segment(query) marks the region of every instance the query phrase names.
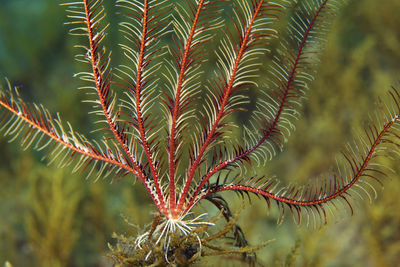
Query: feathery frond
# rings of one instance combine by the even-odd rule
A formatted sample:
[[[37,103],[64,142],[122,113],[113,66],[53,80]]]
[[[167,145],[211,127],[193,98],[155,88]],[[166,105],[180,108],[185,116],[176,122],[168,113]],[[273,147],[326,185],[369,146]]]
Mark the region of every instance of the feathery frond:
[[[250,140],[247,145],[248,149],[244,154],[255,151],[250,157],[262,162],[262,159],[271,159],[277,149],[281,150],[283,144],[294,128],[293,121],[299,119],[299,114],[298,110],[301,105],[301,101],[309,87],[311,82],[314,78],[315,68],[318,62],[318,56],[323,49],[325,38],[332,20],[345,1],[329,1],[317,0],[315,1],[302,1],[297,4],[294,14],[290,18],[287,33],[288,39],[281,41],[281,46],[274,58],[270,72],[270,81],[267,86],[269,90],[264,91],[264,98],[258,104],[257,110],[254,115],[252,127],[246,131],[247,134],[245,140]]]
[[[24,149],[31,147],[39,151],[48,149],[47,157],[51,155],[51,161],[58,159],[58,164],[62,167],[69,165],[74,162],[74,171],[82,169],[90,169],[88,176],[95,172],[97,177],[104,177],[112,173],[120,175],[125,175],[130,172],[136,174],[136,172],[130,165],[128,160],[117,147],[111,147],[104,141],[101,146],[98,142],[91,142],[82,135],[72,129],[71,125],[67,122],[68,128],[66,129],[58,114],[56,118],[53,118],[49,111],[41,105],[25,103],[21,98],[16,88],[12,89],[11,85],[8,84],[9,90],[0,90],[0,105],[9,112],[2,114],[1,123],[4,134],[12,137],[11,140],[15,140],[17,137],[21,137],[21,142]]]
[[[135,131],[132,135],[141,142],[142,152],[147,159],[147,165],[158,194],[164,203],[164,193],[161,189],[159,182],[160,172],[155,168],[162,163],[161,153],[156,151],[160,141],[157,126],[151,117],[151,108],[156,98],[157,79],[154,74],[160,69],[160,63],[152,64],[160,50],[158,44],[159,40],[166,32],[168,24],[166,14],[168,10],[166,6],[166,1],[146,1],[142,2],[121,0],[117,2],[117,6],[125,9],[122,13],[129,21],[120,23],[121,30],[124,34],[127,44],[120,44],[123,50],[125,55],[131,62],[134,67],[121,66],[122,73],[128,78],[123,86],[127,89],[125,93],[129,100],[125,104],[127,110],[129,121],[127,122]]]
[[[271,38],[274,32],[269,26],[277,19],[277,15],[283,7],[281,4],[260,0],[262,1],[252,1],[248,3],[238,2],[235,11],[235,24],[237,39],[232,34],[228,33],[225,39],[222,40],[220,50],[218,54],[218,63],[220,76],[219,81],[210,85],[208,97],[206,100],[205,111],[201,120],[206,123],[199,128],[203,130],[198,138],[199,142],[193,145],[189,170],[183,191],[177,208],[182,207],[196,172],[204,161],[204,157],[210,150],[214,146],[223,141],[223,129],[230,125],[223,120],[231,113],[242,109],[239,106],[247,102],[247,98],[239,93],[240,85],[252,83],[251,79],[257,69],[257,63],[254,63],[258,56],[266,51],[260,45],[260,41]]]
[[[391,101],[383,101],[384,106],[370,118],[368,126],[343,153],[329,176],[324,181],[303,186],[281,186],[277,180],[253,173],[254,163],[264,166],[281,149],[294,129],[294,121],[300,117],[299,110],[314,77],[317,64],[331,23],[346,0],[315,0],[293,1],[239,0],[235,1],[187,0],[174,4],[166,0],[116,0],[118,12],[123,21],[119,25],[123,40],[120,46],[124,63],[112,69],[111,54],[103,46],[109,26],[101,0],[83,0],[64,4],[67,10],[71,34],[84,43],[76,46],[82,51],[75,58],[87,64],[87,68],[76,75],[83,81],[88,97],[87,102],[92,103],[96,120],[95,131],[102,133],[102,140],[90,141],[41,105],[24,103],[16,89],[0,89],[1,122],[2,130],[13,140],[21,136],[23,149],[47,150],[50,162],[58,160],[60,168],[74,163],[74,171],[88,169],[88,175],[107,176],[111,174],[121,176],[131,174],[140,180],[150,195],[160,213],[149,230],[138,237],[135,242],[139,250],[148,241],[155,240],[160,253],[168,261],[169,245],[176,241],[169,238],[186,236],[185,243],[196,239],[196,253],[201,253],[201,245],[209,240],[221,237],[233,231],[235,244],[244,256],[255,251],[248,244],[229,207],[228,202],[218,193],[231,190],[243,196],[253,194],[266,200],[268,208],[274,201],[280,210],[282,219],[289,208],[298,224],[303,221],[317,225],[345,206],[352,212],[355,199],[373,199],[376,195],[376,189],[387,172],[379,163],[378,157],[390,154],[400,155],[400,92],[395,89],[389,91]],[[198,221],[203,215],[191,217],[191,209],[202,199],[207,199],[217,207],[228,223],[226,229],[208,238],[199,237],[199,230],[208,228],[212,223]],[[243,125],[243,137],[235,139],[230,131],[238,125],[231,121],[234,114],[240,114],[249,102],[249,89],[256,85],[262,96],[255,100],[256,104],[250,120]],[[205,83],[203,75],[211,73],[206,68],[207,43],[212,43],[222,30],[223,39],[218,40],[214,75]],[[269,51],[267,45],[272,38],[277,38],[280,44],[267,73],[262,73],[260,58]],[[285,14],[289,16],[285,33],[278,33],[276,22]],[[154,248],[146,249],[147,256],[139,261],[148,263]],[[224,21],[224,11],[232,7],[231,17]],[[260,82],[260,75],[268,77],[266,85]],[[181,249],[180,244],[173,247]],[[192,254],[186,260],[191,261]]]
[[[272,179],[254,177],[250,179],[242,180],[234,179],[228,182],[225,178],[224,182],[219,180],[207,188],[207,193],[203,194],[203,198],[220,191],[236,191],[242,194],[252,193],[264,197],[269,207],[271,200],[275,200],[282,213],[282,219],[284,216],[284,206],[288,207],[296,217],[296,221],[300,223],[303,212],[308,225],[311,219],[322,219],[326,224],[329,210],[333,214],[332,210],[340,209],[341,205],[347,206],[353,214],[352,202],[358,198],[362,200],[366,198],[371,201],[378,196],[375,189],[376,185],[382,185],[381,179],[386,176],[387,170],[379,164],[377,158],[392,153],[398,155],[400,146],[400,92],[394,89],[389,92],[391,99],[382,109],[374,114],[364,132],[364,136],[360,135],[347,147],[331,176],[320,184],[310,184],[302,188],[278,186],[277,182]]]
[[[300,98],[304,97],[305,92],[312,78],[316,63],[315,56],[321,50],[321,46],[324,41],[323,36],[326,32],[330,21],[334,16],[342,1],[311,1],[314,3],[303,2],[299,4],[288,26],[288,40],[281,40],[282,47],[275,57],[271,71],[272,78],[270,84],[266,86],[265,99],[260,100],[251,122],[252,128],[245,129],[245,146],[238,145],[229,153],[224,153],[213,162],[211,167],[207,169],[207,173],[197,187],[195,192],[199,193],[203,187],[213,175],[223,170],[231,168],[244,168],[243,163],[247,161],[254,161],[262,162],[273,157],[277,148],[281,150],[285,136],[289,135],[293,126],[292,121],[298,118],[298,109],[300,105]],[[253,61],[258,58],[248,57]],[[256,56],[258,50],[255,50]]]

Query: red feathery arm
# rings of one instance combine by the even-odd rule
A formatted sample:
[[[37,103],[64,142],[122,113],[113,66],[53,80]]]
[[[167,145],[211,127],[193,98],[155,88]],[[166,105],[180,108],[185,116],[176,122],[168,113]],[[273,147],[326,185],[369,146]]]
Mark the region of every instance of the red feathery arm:
[[[243,34],[240,38],[240,41],[236,49],[235,54],[234,62],[231,70],[223,89],[223,95],[219,98],[220,102],[218,104],[216,115],[211,127],[208,131],[206,137],[199,150],[191,166],[186,183],[178,204],[178,210],[182,207],[197,169],[198,169],[203,159],[204,154],[215,136],[214,136],[221,121],[230,111],[226,112],[226,107],[231,96],[237,79],[237,72],[246,52],[252,45],[252,42],[258,39],[253,36],[253,27],[256,19],[264,12],[269,9],[268,3],[262,0],[257,3],[255,0],[251,9],[252,15],[247,24],[243,30]],[[276,9],[277,6],[272,5],[272,9]]]
[[[191,28],[189,34],[187,38],[185,47],[179,62],[180,66],[178,81],[176,87],[175,97],[172,105],[173,107],[169,140],[169,154],[170,194],[170,208],[172,212],[175,212],[176,199],[175,184],[176,158],[176,143],[177,121],[179,121],[180,114],[183,108],[180,101],[181,95],[181,90],[185,79],[185,75],[189,68],[192,63],[191,55],[194,49],[192,41],[196,32],[197,25],[199,21],[201,11],[205,12],[204,11],[204,0],[200,0],[197,5],[196,12],[193,19]]]
[[[130,165],[127,158],[115,147],[113,148],[106,145],[105,152],[97,143],[93,144],[80,134],[76,132],[69,126],[69,134],[64,129],[60,118],[53,119],[48,110],[41,106],[34,104],[26,104],[20,97],[17,91],[13,93],[10,86],[10,92],[0,90],[0,106],[8,111],[1,120],[2,128],[5,132],[5,135],[14,135],[13,140],[23,132],[22,141],[22,145],[26,148],[33,145],[35,150],[41,150],[48,148],[48,156],[52,155],[53,159],[60,158],[60,166],[66,166],[75,161],[74,170],[85,169],[92,166],[88,175],[96,170],[96,166],[97,162],[102,162],[96,172],[98,177],[109,174],[113,171],[122,176],[132,172],[143,184],[157,206],[164,212],[161,208],[158,196],[154,194],[151,184],[147,178],[143,176],[143,172],[137,172],[135,168]],[[123,169],[127,173],[122,173]]]
[[[220,171],[225,169],[235,162],[249,160],[250,154],[262,146],[267,140],[278,146],[282,143],[281,139],[283,135],[280,129],[282,116],[284,109],[293,109],[292,104],[287,102],[294,98],[298,98],[303,92],[305,82],[299,82],[299,77],[304,77],[304,72],[308,70],[312,71],[313,65],[307,61],[307,52],[305,52],[305,48],[311,37],[311,33],[320,21],[321,17],[328,16],[333,17],[334,13],[331,6],[327,6],[329,0],[324,0],[314,12],[307,12],[313,16],[309,18],[306,23],[297,34],[301,33],[301,37],[296,40],[302,40],[292,48],[286,46],[288,50],[284,56],[289,58],[285,61],[291,66],[283,72],[288,74],[283,81],[279,76],[279,73],[275,74],[276,78],[276,82],[280,87],[273,89],[272,94],[276,99],[274,103],[279,103],[277,107],[273,110],[274,115],[265,128],[261,137],[257,142],[246,150],[242,149],[237,150],[235,156],[222,160],[212,168],[197,187],[191,201],[193,201],[196,196],[213,175]],[[264,112],[264,114],[269,114],[273,112]],[[277,62],[276,65],[282,65]]]
[[[115,102],[110,86],[111,82],[110,73],[108,69],[110,62],[110,57],[105,55],[105,49],[101,50],[100,46],[105,36],[105,32],[107,26],[100,28],[101,21],[105,15],[104,14],[101,0],[84,0],[83,3],[70,3],[65,5],[69,6],[68,11],[73,14],[69,16],[73,21],[69,24],[85,24],[85,30],[82,26],[72,30],[71,33],[79,35],[87,35],[89,42],[88,53],[84,56],[91,65],[92,75],[83,73],[82,79],[94,82],[99,101],[95,102],[100,105],[103,114],[110,130],[120,146],[131,162],[133,167],[143,182],[150,183],[145,185],[147,190],[151,191],[151,195],[153,199],[157,199],[156,203],[160,210],[164,210],[164,202],[162,192],[161,193],[156,177],[153,182],[157,192],[152,192],[152,186],[143,172],[142,168],[134,157],[130,150],[128,136],[120,126],[117,121],[117,115],[113,113]],[[144,24],[144,30],[146,30],[147,17]],[[153,164],[152,174],[156,173]],[[138,73],[138,79],[140,79],[140,73]],[[142,68],[142,61],[139,66]],[[148,144],[144,142],[144,147]],[[83,11],[79,11],[82,7]]]
[[[110,88],[110,83],[108,79],[102,77],[101,72],[99,69],[99,65],[100,59],[98,54],[99,44],[100,40],[96,40],[95,35],[103,35],[106,28],[104,28],[101,32],[97,33],[94,27],[98,28],[98,25],[94,25],[93,20],[96,18],[93,18],[97,9],[101,7],[101,2],[97,3],[98,5],[93,7],[89,7],[88,0],[84,0],[84,8],[86,16],[86,22],[90,48],[91,65],[93,73],[93,77],[102,109],[105,117],[110,129],[123,150],[129,158],[133,165],[133,166],[137,173],[142,173],[141,169],[137,164],[135,159],[133,159],[132,154],[128,150],[125,142],[126,136],[123,136],[118,130],[119,127],[116,122],[112,119],[109,111],[108,100],[106,97],[108,96]]]
[[[386,175],[373,164],[376,158],[383,155],[387,155],[388,151],[396,151],[400,146],[400,103],[400,95],[397,89],[389,92],[393,101],[391,106],[386,106],[386,110],[377,115],[378,122],[371,122],[370,126],[365,131],[365,137],[354,143],[354,147],[349,147],[347,152],[342,153],[350,171],[350,176],[339,175],[335,173],[331,179],[325,182],[318,188],[310,188],[299,190],[294,187],[282,188],[277,192],[273,188],[275,184],[272,180],[258,179],[252,178],[244,184],[240,182],[220,185],[216,184],[210,187],[209,191],[203,194],[198,201],[203,198],[215,193],[225,191],[250,192],[264,197],[269,204],[271,200],[275,200],[278,205],[284,204],[297,212],[297,219],[300,223],[301,211],[302,207],[309,207],[316,210],[326,223],[327,220],[326,205],[335,201],[341,201],[348,205],[353,214],[353,209],[350,200],[352,194],[357,195],[362,199],[361,192],[363,192],[371,199],[369,190],[376,191],[372,187],[371,182],[381,183],[378,176]],[[376,126],[377,123],[382,123],[382,119],[384,122],[381,128]]]
[[[43,141],[42,138],[37,136],[40,133],[44,134],[50,139],[62,145],[76,153],[117,166],[141,178],[134,168],[131,167],[120,159],[114,159],[101,152],[88,142],[84,140],[80,140],[73,138],[76,136],[82,136],[75,133],[70,137],[68,137],[61,125],[62,125],[61,121],[52,119],[47,110],[42,107],[40,108],[36,105],[32,105],[25,104],[21,99],[15,100],[15,94],[9,96],[3,95],[0,99],[0,105],[7,110],[17,118],[10,129],[6,134],[14,134],[11,132],[18,131],[21,126],[20,123],[26,124],[29,128],[23,138],[23,145],[28,146],[37,138],[42,140],[36,141],[39,150],[40,150],[49,145],[48,139]],[[10,120],[9,116],[5,116],[2,121],[4,122],[4,128],[7,124],[6,120]],[[58,125],[58,129],[54,126]],[[16,98],[19,98],[18,93]],[[19,133],[13,133],[16,135]]]
[[[141,100],[142,77],[142,73],[144,69],[144,56],[146,48],[146,44],[148,35],[148,19],[149,21],[148,12],[149,7],[148,4],[148,0],[145,0],[144,2],[142,24],[142,37],[140,41],[140,48],[138,61],[137,65],[136,86],[135,84],[136,90],[135,89],[136,97],[136,110],[137,122],[140,134],[141,142],[146,154],[157,193],[160,197],[163,206],[165,207],[164,199],[164,195],[160,188],[158,175],[151,153],[147,139],[142,115]]]

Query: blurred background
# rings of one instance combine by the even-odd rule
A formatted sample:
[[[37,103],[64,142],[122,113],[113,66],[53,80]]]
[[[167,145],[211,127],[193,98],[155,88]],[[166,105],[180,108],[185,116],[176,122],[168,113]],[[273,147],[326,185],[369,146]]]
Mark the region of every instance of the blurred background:
[[[102,180],[85,179],[85,175],[71,173],[70,169],[59,169],[40,160],[41,154],[30,150],[22,151],[18,142],[8,143],[8,139],[0,136],[0,265],[8,260],[15,266],[107,266],[107,242],[113,243],[112,232],[135,234],[135,229],[124,221],[123,216],[139,227],[151,222],[154,208],[145,190],[130,177],[112,183],[110,178]],[[364,0],[351,2],[342,11],[333,24],[317,75],[302,110],[303,115],[283,152],[267,165],[266,174],[275,175],[285,183],[293,182],[302,184],[323,174],[334,164],[335,157],[362,127],[370,111],[374,109],[377,101],[393,85],[399,88],[400,66],[400,0]],[[392,175],[384,181],[385,190],[378,190],[378,197],[371,205],[368,201],[356,204],[353,217],[347,211],[337,214],[336,219],[315,230],[303,225],[297,227],[289,215],[280,226],[276,224],[278,218],[276,209],[267,210],[265,202],[255,200],[242,211],[239,222],[249,241],[254,245],[272,239],[276,240],[258,253],[259,261],[269,266],[365,266],[394,266],[400,262],[400,176]],[[66,13],[57,0],[0,0],[0,77],[6,77],[20,90],[26,101],[41,103],[53,112],[60,112],[64,121],[69,121],[80,133],[88,133],[92,130],[89,115],[90,106],[82,103],[85,93],[75,89],[82,83],[72,75],[83,68],[74,60],[76,39],[66,34],[70,26],[64,25]],[[117,18],[111,1],[104,1],[112,28],[116,28]],[[108,36],[108,49],[117,50],[117,35],[113,30]],[[400,158],[383,162],[400,173]],[[230,202],[241,203],[234,194],[224,194]],[[208,260],[209,267],[217,263]]]

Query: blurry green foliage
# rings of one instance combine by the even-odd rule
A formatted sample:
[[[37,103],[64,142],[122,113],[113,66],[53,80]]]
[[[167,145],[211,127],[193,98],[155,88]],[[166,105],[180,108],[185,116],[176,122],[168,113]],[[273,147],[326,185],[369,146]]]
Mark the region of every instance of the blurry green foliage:
[[[78,215],[78,207],[83,197],[83,189],[75,179],[80,179],[74,175],[70,175],[70,170],[39,167],[33,170],[30,176],[28,185],[29,191],[30,212],[26,216],[26,228],[29,241],[32,245],[37,258],[38,265],[51,267],[52,266],[56,267],[67,266],[71,252],[74,247],[79,236],[79,226],[81,218]]]
[[[132,186],[132,177],[125,177],[122,182],[110,184],[106,181],[91,182],[78,175],[70,175],[69,171],[58,171],[55,166],[45,170],[40,161],[40,152],[22,153],[17,143],[9,144],[1,136],[0,146],[0,265],[7,259],[15,266],[39,266],[43,266],[47,263],[74,266],[105,266],[106,242],[112,242],[111,233],[115,231],[128,233],[133,232],[132,227],[124,223],[120,214],[127,216],[129,220],[141,226],[151,221],[151,214],[154,210],[141,186]],[[361,129],[378,96],[385,94],[388,88],[400,79],[400,0],[363,0],[351,1],[334,23],[321,62],[318,74],[303,108],[303,119],[296,123],[297,129],[278,159],[269,163],[265,175],[275,175],[285,183],[294,182],[302,184],[309,179],[317,179],[333,165],[335,156],[352,137],[354,130]],[[326,226],[316,230],[295,226],[289,215],[280,227],[276,225],[276,210],[267,211],[264,202],[254,199],[241,214],[239,222],[252,245],[274,238],[275,242],[259,252],[258,256],[261,261],[279,266],[392,266],[400,262],[400,197],[400,176],[392,175],[384,182],[385,189],[371,205],[367,201],[358,205],[352,218],[345,211]],[[50,109],[60,111],[63,117],[83,132],[89,131],[87,115],[88,105],[80,103],[83,94],[75,90],[79,82],[71,76],[78,68],[78,63],[72,60],[75,52],[72,37],[65,38],[67,29],[62,23],[65,19],[63,8],[58,5],[58,1],[48,0],[0,0],[0,77],[6,76],[17,85],[28,99],[42,103]],[[400,162],[398,158],[388,163],[400,175]],[[109,9],[110,24],[115,25],[115,10]],[[232,193],[229,197],[239,206],[240,201]],[[112,40],[118,38],[115,33],[111,33]],[[109,8],[113,1],[105,1]],[[204,204],[200,208],[207,209],[208,205]]]

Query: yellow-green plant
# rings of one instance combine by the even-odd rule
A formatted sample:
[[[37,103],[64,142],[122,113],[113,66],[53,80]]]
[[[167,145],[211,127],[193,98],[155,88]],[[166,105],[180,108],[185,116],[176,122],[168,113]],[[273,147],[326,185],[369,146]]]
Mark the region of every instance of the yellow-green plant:
[[[37,169],[31,174],[29,184],[29,196],[30,210],[26,217],[26,223],[27,233],[29,240],[33,245],[39,266],[68,266],[68,260],[78,238],[80,229],[80,223],[78,215],[78,208],[83,196],[83,189],[74,177],[63,169],[51,169],[42,167]]]

